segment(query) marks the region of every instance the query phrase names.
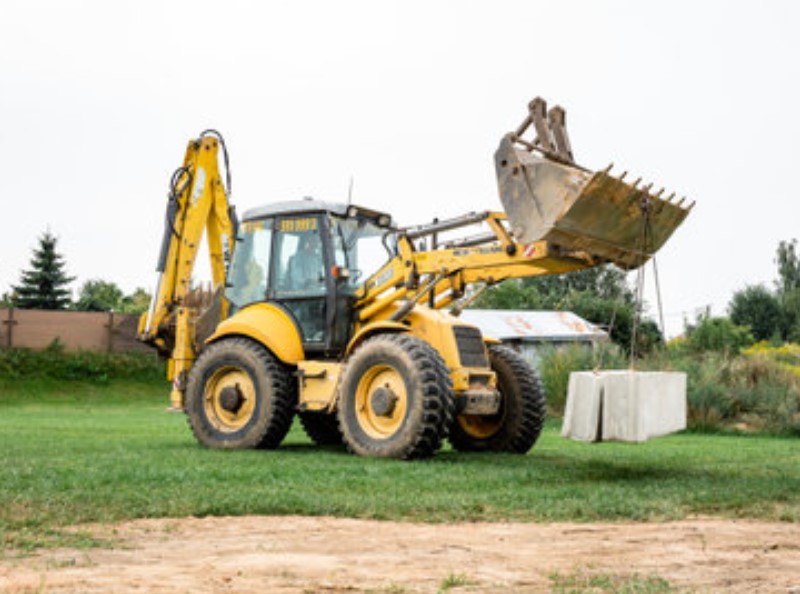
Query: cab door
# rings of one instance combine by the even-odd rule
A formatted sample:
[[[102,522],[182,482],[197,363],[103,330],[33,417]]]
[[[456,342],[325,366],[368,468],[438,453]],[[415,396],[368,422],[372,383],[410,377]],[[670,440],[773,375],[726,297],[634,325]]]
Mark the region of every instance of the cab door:
[[[328,335],[326,320],[328,295],[332,294],[331,287],[329,250],[326,239],[329,235],[326,218],[317,213],[277,217],[275,221],[270,299],[279,303],[293,316],[300,330],[304,347],[307,352],[320,352],[326,350]]]

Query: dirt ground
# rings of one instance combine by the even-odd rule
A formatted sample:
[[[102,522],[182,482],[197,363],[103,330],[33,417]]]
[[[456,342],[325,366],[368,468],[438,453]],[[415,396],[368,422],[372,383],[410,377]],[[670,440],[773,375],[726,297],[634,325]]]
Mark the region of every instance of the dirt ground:
[[[113,547],[84,550],[45,550],[26,557],[7,554],[0,558],[0,592],[9,593],[279,593],[350,593],[369,592],[390,594],[452,592],[549,592],[554,571],[563,575],[659,576],[678,588],[701,592],[781,593],[800,594],[800,527],[794,524],[698,519],[660,524],[590,524],[476,523],[436,525],[304,517],[241,517],[170,520],[139,520],[112,526],[81,527],[113,543]]]

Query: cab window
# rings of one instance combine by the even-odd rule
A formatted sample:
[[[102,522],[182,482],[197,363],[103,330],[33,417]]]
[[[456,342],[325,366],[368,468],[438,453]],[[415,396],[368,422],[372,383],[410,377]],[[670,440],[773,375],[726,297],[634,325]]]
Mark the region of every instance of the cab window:
[[[258,221],[248,221],[242,224],[234,251],[233,258],[228,274],[226,296],[236,310],[250,303],[264,300],[268,283],[268,279],[272,233],[272,219],[266,219]]]

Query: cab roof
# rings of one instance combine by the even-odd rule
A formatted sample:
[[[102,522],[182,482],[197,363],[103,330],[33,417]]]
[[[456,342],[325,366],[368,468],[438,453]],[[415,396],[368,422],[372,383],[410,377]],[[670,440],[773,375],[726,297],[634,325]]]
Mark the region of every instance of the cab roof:
[[[391,215],[356,205],[318,200],[310,197],[299,200],[281,201],[249,209],[243,213],[243,221],[255,220],[278,215],[284,215],[318,213],[328,213],[343,217],[360,215],[376,220],[380,217],[387,217],[383,220],[389,222],[382,226],[392,226]]]

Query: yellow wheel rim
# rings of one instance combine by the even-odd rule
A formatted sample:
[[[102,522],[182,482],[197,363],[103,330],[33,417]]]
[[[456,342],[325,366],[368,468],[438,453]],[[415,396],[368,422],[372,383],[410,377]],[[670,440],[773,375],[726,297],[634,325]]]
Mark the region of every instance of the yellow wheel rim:
[[[243,428],[253,416],[256,400],[256,391],[252,380],[249,375],[240,368],[233,366],[226,366],[215,371],[207,382],[204,395],[204,408],[207,417],[218,431],[230,433],[235,432]]]
[[[462,415],[457,418],[459,424],[465,433],[474,438],[479,439],[486,439],[491,437],[502,427],[502,415],[483,416],[477,415]]]
[[[500,408],[496,415],[461,415],[457,417],[457,421],[464,432],[474,439],[487,439],[492,437],[503,427],[506,415],[504,403],[504,396],[501,391],[500,395],[501,397]]]
[[[408,395],[403,377],[393,368],[387,365],[376,365],[369,369],[360,379],[357,385],[355,398],[356,418],[360,427],[372,439],[383,439],[393,436],[402,426],[405,418],[408,405]]]

